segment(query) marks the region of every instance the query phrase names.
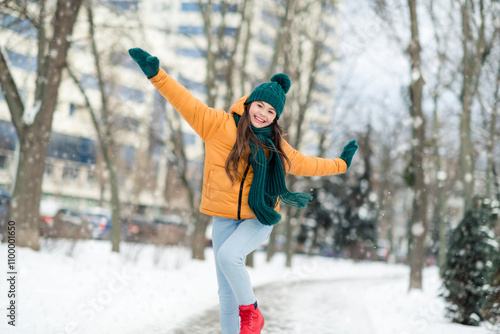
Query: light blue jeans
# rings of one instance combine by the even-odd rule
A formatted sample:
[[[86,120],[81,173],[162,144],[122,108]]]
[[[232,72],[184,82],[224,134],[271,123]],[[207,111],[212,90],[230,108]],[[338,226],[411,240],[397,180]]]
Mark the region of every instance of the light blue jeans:
[[[245,266],[246,256],[262,244],[269,236],[273,227],[262,224],[256,219],[237,220],[219,217],[213,217],[212,241],[214,250],[220,307],[220,318],[222,334],[238,334],[240,329],[239,326],[239,306],[253,304],[256,300],[247,270]]]

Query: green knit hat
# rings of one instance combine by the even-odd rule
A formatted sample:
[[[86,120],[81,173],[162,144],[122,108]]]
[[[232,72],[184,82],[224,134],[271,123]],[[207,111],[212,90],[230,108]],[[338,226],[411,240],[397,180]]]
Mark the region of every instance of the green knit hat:
[[[286,100],[285,94],[289,91],[291,85],[291,81],[287,75],[283,73],[279,73],[274,75],[271,79],[271,81],[260,85],[255,88],[246,101],[245,104],[248,104],[255,101],[263,101],[268,103],[274,107],[277,113],[277,118],[278,120],[283,111]]]

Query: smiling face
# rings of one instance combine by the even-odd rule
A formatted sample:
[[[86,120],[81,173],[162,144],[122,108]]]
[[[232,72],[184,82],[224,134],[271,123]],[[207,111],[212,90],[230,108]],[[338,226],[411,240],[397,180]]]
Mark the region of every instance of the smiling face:
[[[254,127],[258,128],[262,128],[272,124],[277,115],[276,111],[269,103],[261,101],[256,101],[251,103],[249,109],[248,108],[251,123]]]

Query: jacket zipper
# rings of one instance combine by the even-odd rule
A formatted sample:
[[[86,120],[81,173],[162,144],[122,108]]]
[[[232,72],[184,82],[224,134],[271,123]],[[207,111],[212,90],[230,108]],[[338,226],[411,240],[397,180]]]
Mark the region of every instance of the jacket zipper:
[[[238,207],[237,216],[238,220],[241,220],[241,207],[242,197],[244,182],[248,173],[250,167],[250,163],[249,162],[242,178],[240,185],[239,197],[238,202]]]

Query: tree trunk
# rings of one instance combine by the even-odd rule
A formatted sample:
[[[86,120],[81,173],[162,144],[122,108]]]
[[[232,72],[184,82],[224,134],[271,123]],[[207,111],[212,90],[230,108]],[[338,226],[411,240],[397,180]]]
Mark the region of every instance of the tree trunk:
[[[277,64],[279,59],[283,53],[284,47],[290,39],[290,30],[292,22],[294,15],[293,16],[295,5],[296,0],[286,0],[285,5],[285,12],[283,16],[280,21],[280,26],[277,32],[277,37],[275,41],[275,44],[273,56],[271,62],[266,78],[270,78],[275,72]]]
[[[433,120],[433,135],[434,157],[436,176],[436,193],[434,201],[434,224],[438,234],[438,265],[441,275],[444,267],[447,249],[447,239],[446,222],[444,218],[445,196],[445,183],[447,175],[443,174],[441,158],[439,151],[440,145],[440,139],[439,132],[441,127],[438,112],[438,100],[439,96],[438,93],[439,89],[435,89],[435,92],[433,96],[434,107]]]
[[[489,133],[489,137],[487,145],[487,152],[488,160],[487,164],[486,183],[486,196],[493,200],[494,197],[492,185],[494,183],[493,168],[494,164],[495,144],[497,121],[500,92],[500,65],[497,71],[496,81],[496,85],[494,93],[493,105],[491,111],[491,119]]]
[[[471,0],[467,0],[461,5],[462,17],[462,23],[463,73],[461,97],[462,111],[460,122],[460,159],[461,173],[464,190],[464,212],[473,206],[472,200],[474,193],[474,162],[471,126],[471,117],[472,101],[474,97],[481,70],[481,59],[484,51],[485,27],[485,17],[483,0],[479,0],[479,7],[478,12],[481,19],[481,25],[478,30],[478,37],[475,43],[472,35],[471,24]],[[470,44],[475,44],[474,48]]]
[[[250,16],[248,12],[252,10],[252,0],[244,0],[242,5],[240,13],[241,17],[241,22],[238,26],[235,39],[232,48],[231,53],[227,62],[227,65],[225,70],[226,74],[226,93],[224,99],[225,100],[224,104],[225,110],[229,110],[230,107],[233,102],[235,93],[234,94],[235,82],[234,78],[236,66],[236,56],[239,46],[241,42],[243,26],[246,25],[248,30],[250,27],[247,21],[249,20]],[[247,37],[249,36],[247,32]],[[245,50],[248,52],[248,49]]]
[[[274,227],[270,235],[269,240],[266,257],[266,262],[270,262],[276,252],[276,241],[277,231],[277,227]]]
[[[441,124],[439,116],[439,101],[443,87],[443,72],[444,60],[447,59],[447,50],[442,41],[446,40],[450,37],[445,34],[444,38],[439,35],[440,26],[433,0],[429,4],[429,11],[434,29],[434,34],[437,47],[437,51],[438,67],[436,77],[436,83],[431,92],[433,100],[434,109],[433,114],[433,141],[435,172],[436,172],[435,179],[436,190],[434,193],[434,229],[437,230],[438,252],[438,257],[437,261],[441,275],[444,268],[447,247],[447,225],[444,216],[444,212],[446,199],[445,187],[447,175],[443,172],[441,157],[439,151],[441,143],[440,134]]]
[[[256,251],[252,251],[251,253],[247,255],[246,260],[246,266],[250,267],[254,267],[254,252]]]
[[[288,207],[286,211],[287,211],[286,227],[285,234],[286,239],[285,243],[286,267],[291,267],[292,265],[293,251],[294,241],[293,239],[294,233],[293,233],[296,220],[296,214],[297,210],[292,207]]]
[[[195,213],[197,214],[193,214],[196,220],[195,225],[195,229],[193,233],[192,240],[192,259],[205,260],[204,252],[206,244],[206,229],[209,223],[210,217],[203,214],[199,212]]]
[[[293,256],[295,252],[296,243],[295,242],[296,228],[298,223],[301,222],[305,215],[305,211],[294,207],[288,207],[288,213],[287,211],[288,216],[286,222],[286,241],[285,245],[286,263],[286,267],[292,267],[292,262]]]
[[[19,160],[9,220],[13,220],[16,224],[16,246],[23,247],[29,247],[35,250],[39,250],[39,204],[42,192],[41,187],[45,164],[45,157],[48,147],[48,137],[38,127],[33,126],[30,130],[28,135],[21,137],[19,145],[20,149]]]
[[[422,110],[422,93],[424,82],[421,73],[420,65],[421,63],[417,11],[417,0],[408,0],[409,6],[411,26],[411,40],[408,51],[409,51],[411,63],[411,78],[410,91],[411,101],[410,114],[413,120],[412,137],[413,144],[411,154],[412,158],[414,185],[414,195],[411,219],[410,222],[410,282],[409,289],[422,289],[422,273],[425,260],[425,248],[424,243],[427,230],[426,208],[427,204],[427,197],[424,176],[424,167],[425,119]]]
[[[248,84],[249,80],[246,69],[248,58],[250,54],[249,50],[250,46],[250,41],[252,40],[251,23],[253,19],[253,1],[250,2],[250,7],[247,13],[245,21],[246,27],[246,33],[243,43],[243,57],[242,62],[240,67],[241,69],[240,81],[241,93],[245,95],[246,89],[246,85]]]
[[[72,70],[68,69],[70,75],[82,94],[86,102],[87,108],[88,108],[101,146],[104,159],[109,172],[110,178],[109,182],[111,191],[112,219],[112,230],[111,234],[112,252],[119,252],[119,248],[121,239],[121,234],[120,207],[118,183],[117,177],[116,166],[113,153],[108,140],[104,137],[111,134],[104,134],[100,126],[88,96],[79,82]],[[99,206],[103,206],[104,198],[105,184],[103,183],[100,187],[100,195]]]
[[[22,247],[28,247],[39,250],[39,224],[38,220],[46,153],[48,149],[53,113],[57,104],[58,89],[60,84],[62,71],[66,65],[66,57],[74,24],[76,20],[82,0],[58,0],[53,22],[53,35],[48,47],[48,52],[43,55],[44,61],[40,62],[41,54],[38,61],[45,67],[39,68],[35,96],[35,105],[33,109],[38,111],[30,121],[29,116],[30,109],[25,111],[3,54],[0,58],[1,82],[11,114],[13,123],[19,139],[20,150],[10,215],[10,220],[16,221],[16,245]]]
[[[108,105],[103,75],[100,63],[100,55],[97,49],[92,8],[92,4],[89,0],[87,4],[87,13],[89,25],[89,32],[94,60],[99,86],[101,98],[101,110],[102,112],[101,119],[104,126],[104,133],[101,139],[101,145],[103,145],[103,156],[106,162],[110,176],[109,180],[111,193],[112,223],[111,239],[112,247],[112,252],[119,252],[120,248],[121,234],[120,205],[118,179],[115,156],[116,149],[112,133],[110,119],[110,111]],[[99,133],[98,124],[94,118],[94,124]]]

